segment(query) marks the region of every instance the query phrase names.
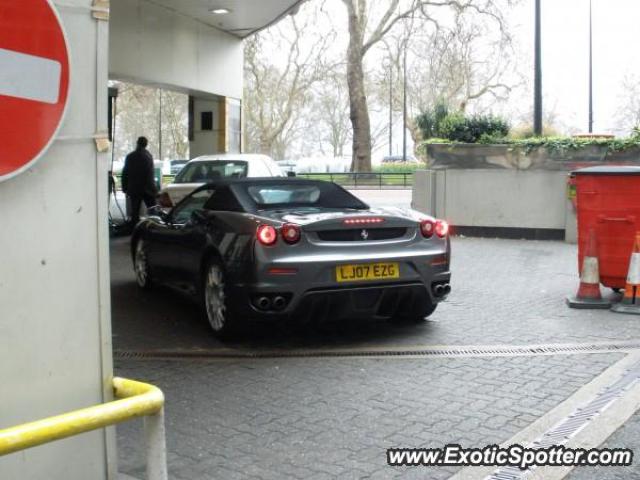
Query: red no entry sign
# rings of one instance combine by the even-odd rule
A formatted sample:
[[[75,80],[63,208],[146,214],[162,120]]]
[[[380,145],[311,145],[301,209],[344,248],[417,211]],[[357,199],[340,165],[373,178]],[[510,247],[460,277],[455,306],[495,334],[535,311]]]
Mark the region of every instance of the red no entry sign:
[[[0,180],[16,175],[30,166],[47,148],[53,139],[61,123],[67,102],[69,83],[69,68],[68,51],[64,33],[56,11],[48,0],[0,0]]]

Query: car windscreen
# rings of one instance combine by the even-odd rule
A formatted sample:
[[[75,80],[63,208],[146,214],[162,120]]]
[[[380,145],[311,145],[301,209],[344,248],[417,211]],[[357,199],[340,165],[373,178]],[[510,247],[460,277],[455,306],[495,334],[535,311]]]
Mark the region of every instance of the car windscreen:
[[[280,183],[250,184],[242,186],[250,198],[260,210],[300,206],[320,208],[343,209],[368,209],[367,205],[345,190],[337,185],[329,182],[289,182]]]
[[[210,161],[197,161],[189,163],[185,166],[175,178],[174,183],[206,183],[211,182],[225,178],[242,178],[247,176],[248,165],[246,161],[234,160],[214,160]]]

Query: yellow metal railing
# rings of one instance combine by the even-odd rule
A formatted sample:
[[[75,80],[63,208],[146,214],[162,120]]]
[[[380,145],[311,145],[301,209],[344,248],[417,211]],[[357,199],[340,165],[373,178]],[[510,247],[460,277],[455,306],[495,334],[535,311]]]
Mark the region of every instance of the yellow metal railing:
[[[0,456],[122,422],[138,417],[145,417],[145,429],[147,441],[147,470],[149,479],[158,480],[167,478],[166,465],[166,453],[164,427],[164,396],[161,390],[152,385],[132,380],[116,377],[113,380],[114,395],[118,400],[0,430]]]

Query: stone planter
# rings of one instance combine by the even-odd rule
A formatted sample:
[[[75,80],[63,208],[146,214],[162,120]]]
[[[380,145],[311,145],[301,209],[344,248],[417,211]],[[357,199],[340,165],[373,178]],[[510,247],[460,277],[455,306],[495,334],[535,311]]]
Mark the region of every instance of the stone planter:
[[[580,168],[597,164],[613,164],[640,165],[640,149],[636,148],[620,152],[609,152],[606,146],[589,145],[577,150],[552,151],[544,147],[537,147],[528,152],[522,147],[510,145],[450,144],[428,144],[426,149],[428,168],[438,169],[442,168],[459,169],[497,169],[536,170],[570,171]]]
[[[604,164],[627,165],[640,165],[640,148],[635,148],[620,152],[609,152],[607,147],[592,145],[576,150],[555,151],[540,147],[527,151],[522,147],[507,145],[446,144],[432,144],[426,146],[428,170],[415,172],[412,202],[413,208],[437,217],[446,218],[454,227],[454,232],[467,235],[492,236],[512,238],[563,239],[575,243],[576,219],[573,205],[567,198],[567,184],[568,172],[584,167]]]

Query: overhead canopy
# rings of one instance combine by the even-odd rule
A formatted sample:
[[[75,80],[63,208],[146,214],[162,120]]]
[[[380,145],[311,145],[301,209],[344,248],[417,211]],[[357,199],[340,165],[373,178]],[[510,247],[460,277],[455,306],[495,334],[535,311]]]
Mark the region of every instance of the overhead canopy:
[[[160,5],[175,12],[229,33],[240,38],[244,38],[268,26],[287,14],[296,9],[303,0],[152,0],[155,4]],[[217,9],[224,9],[229,13],[220,14],[212,13]]]
[[[243,39],[294,12],[304,0],[110,0],[109,40],[109,79],[155,86],[215,100],[212,96],[242,99],[243,57]],[[219,9],[226,9],[226,13],[220,14],[213,13]]]

